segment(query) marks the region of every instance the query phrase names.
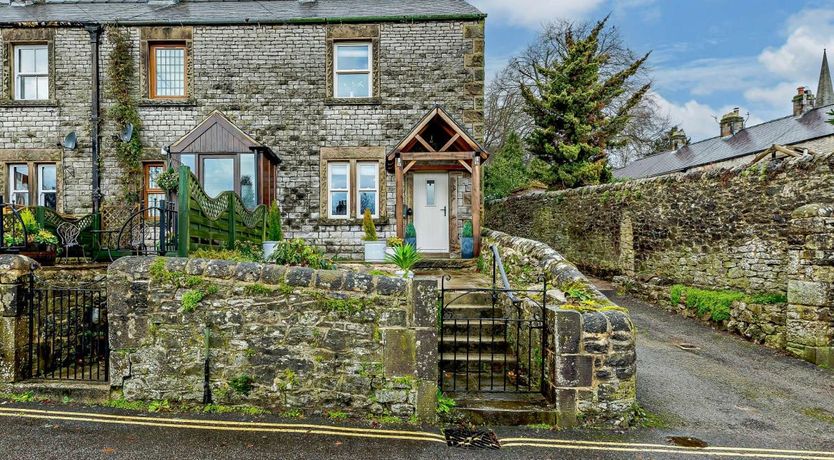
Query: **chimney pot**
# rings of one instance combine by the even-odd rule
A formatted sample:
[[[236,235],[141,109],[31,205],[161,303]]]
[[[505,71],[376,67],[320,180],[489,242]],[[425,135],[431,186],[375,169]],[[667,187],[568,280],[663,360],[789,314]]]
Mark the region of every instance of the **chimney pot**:
[[[815,102],[815,96],[809,89],[803,86],[797,89],[797,94],[792,98],[793,108],[793,116],[797,117],[801,116],[814,108]]]
[[[744,129],[744,119],[740,114],[740,107],[735,107],[732,111],[723,115],[720,121],[720,132],[721,137],[725,137],[730,136]]]

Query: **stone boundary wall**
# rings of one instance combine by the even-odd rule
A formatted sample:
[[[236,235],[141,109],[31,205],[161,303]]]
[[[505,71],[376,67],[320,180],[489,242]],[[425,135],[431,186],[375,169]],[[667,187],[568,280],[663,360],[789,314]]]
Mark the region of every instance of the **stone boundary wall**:
[[[569,425],[572,417],[575,424],[578,418],[585,424],[605,423],[617,425],[627,424],[636,400],[636,332],[628,314],[614,304],[589,282],[587,278],[561,255],[544,243],[485,229],[483,255],[488,263],[492,263],[491,244],[497,247],[512,287],[524,289],[539,283],[538,275],[543,274],[552,288],[547,291],[548,302],[545,319],[553,336],[545,353],[545,369],[546,397],[556,403],[563,425]],[[583,303],[571,298],[561,289],[581,289],[591,298]]]
[[[615,277],[620,286],[668,306],[670,287],[674,284],[717,291],[728,290],[751,294],[787,294],[788,303],[784,311],[784,337],[779,336],[783,313],[739,304],[734,307],[733,328],[746,337],[775,346],[782,346],[793,354],[821,365],[830,362],[833,348],[831,318],[834,298],[826,294],[834,278],[829,278],[829,241],[834,240],[834,227],[829,205],[834,202],[834,152],[746,167],[693,172],[505,199],[487,204],[485,225],[520,236],[535,236],[550,245],[582,269],[601,276]],[[775,330],[762,336],[758,329],[762,327]]]
[[[108,271],[111,360],[110,383],[129,400],[160,400],[202,402],[207,378],[214,404],[251,405],[278,411],[300,410],[304,413],[326,415],[331,412],[388,415],[434,421],[437,383],[436,280],[409,280],[367,275],[353,272],[198,259],[127,257],[112,264]],[[206,377],[204,359],[209,358],[209,371]],[[203,298],[194,303],[195,291]]]
[[[24,293],[21,288],[29,283],[30,276],[39,264],[28,257],[17,255],[0,255],[0,383],[9,383],[21,380],[23,376],[27,350],[28,316],[23,309],[23,303],[19,300]]]
[[[639,281],[655,280],[660,284],[678,284],[714,289],[729,289],[750,293],[786,293],[788,278],[789,222],[792,211],[807,204],[834,202],[834,153],[757,165],[749,168],[717,169],[516,197],[491,202],[486,206],[485,226],[517,236],[535,238],[549,245],[586,272],[602,276],[624,275]]]

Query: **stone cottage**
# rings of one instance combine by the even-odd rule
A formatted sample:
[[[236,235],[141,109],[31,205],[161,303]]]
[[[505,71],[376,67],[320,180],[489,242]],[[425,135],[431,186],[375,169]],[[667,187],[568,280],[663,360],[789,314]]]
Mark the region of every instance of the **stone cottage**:
[[[402,235],[410,222],[416,226],[418,247],[425,252],[455,255],[463,223],[471,219],[478,234],[481,205],[480,164],[488,156],[479,143],[483,130],[484,14],[463,0],[344,0],[222,1],[130,0],[28,1],[0,0],[0,184],[5,202],[53,207],[63,215],[75,216],[122,207],[128,202],[148,204],[165,196],[155,179],[168,163],[188,165],[210,196],[233,189],[251,206],[277,201],[281,205],[286,236],[305,238],[337,256],[352,257],[361,253],[361,215],[369,208],[383,236]],[[120,153],[128,142],[142,147],[129,165]],[[124,122],[125,99],[137,115],[134,123]],[[118,99],[117,83],[127,84],[128,98]],[[125,186],[141,191],[132,197],[125,194]]]

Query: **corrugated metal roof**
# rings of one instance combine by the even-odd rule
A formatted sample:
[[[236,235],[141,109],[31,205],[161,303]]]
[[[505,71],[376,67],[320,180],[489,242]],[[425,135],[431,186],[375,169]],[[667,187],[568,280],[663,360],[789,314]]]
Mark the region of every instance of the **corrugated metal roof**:
[[[687,145],[676,151],[658,153],[631,163],[624,167],[613,171],[616,178],[638,178],[655,176],[682,171],[695,167],[702,166],[760,152],[775,144],[790,145],[822,137],[834,135],[834,125],[827,122],[831,117],[826,113],[834,109],[833,105],[812,110],[799,117],[789,116],[746,128],[732,136],[724,137],[715,137]]]
[[[168,5],[139,0],[47,0],[47,2],[24,6],[0,5],[0,24],[33,23],[83,23],[87,22],[133,24],[195,24],[210,23],[225,24],[305,22],[359,20],[372,17],[376,20],[406,20],[461,17],[466,18],[486,17],[476,8],[463,0],[324,0],[302,2],[295,0],[251,0],[229,1],[205,0],[184,0],[179,3]]]

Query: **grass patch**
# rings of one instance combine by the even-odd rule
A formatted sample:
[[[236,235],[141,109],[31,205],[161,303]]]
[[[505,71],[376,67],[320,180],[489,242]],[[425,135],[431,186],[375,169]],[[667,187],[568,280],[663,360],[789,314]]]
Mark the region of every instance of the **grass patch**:
[[[680,285],[673,285],[670,290],[670,302],[674,308],[683,301],[688,308],[696,311],[699,316],[708,315],[714,321],[719,322],[730,319],[730,311],[733,303],[739,301],[757,304],[775,304],[787,302],[785,294],[775,293],[748,295],[741,292],[724,290],[719,291],[702,289]]]
[[[244,294],[252,296],[268,296],[272,294],[273,290],[267,286],[259,283],[253,283],[255,284],[248,285],[244,287]]]
[[[635,402],[631,409],[632,414],[631,426],[646,428],[655,428],[660,429],[667,428],[668,424],[660,415],[650,412]]]
[[[526,426],[528,429],[539,430],[550,430],[554,428],[551,425],[543,423],[538,423],[540,424],[530,424]]]
[[[22,402],[32,402],[37,399],[32,391],[28,391],[23,393],[0,393],[0,400],[5,400],[17,403]]]
[[[327,412],[327,418],[333,421],[342,421],[348,418],[348,414],[342,411],[331,411]]]
[[[834,425],[834,413],[825,410],[820,408],[804,408],[802,411],[803,415],[807,416],[826,423]]]
[[[288,418],[303,418],[303,412],[299,409],[291,409],[280,413],[281,417]]]
[[[129,401],[125,399],[114,399],[106,402],[103,405],[107,407],[124,410],[139,411],[144,411],[148,409],[148,404],[142,401]]]

